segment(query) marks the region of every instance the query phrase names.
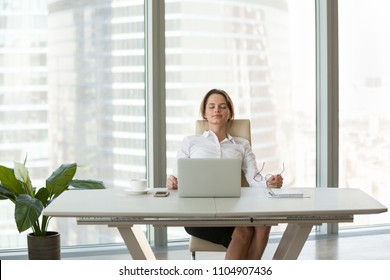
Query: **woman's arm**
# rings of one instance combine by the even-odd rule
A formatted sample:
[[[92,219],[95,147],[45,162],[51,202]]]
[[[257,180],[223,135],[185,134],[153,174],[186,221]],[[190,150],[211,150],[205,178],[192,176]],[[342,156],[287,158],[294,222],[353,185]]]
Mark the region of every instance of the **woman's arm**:
[[[258,173],[256,158],[251,146],[250,146],[249,142],[244,144],[244,154],[242,168],[248,182],[250,186],[265,187],[274,188],[278,188],[282,187],[283,181],[283,179],[281,175],[272,175],[267,181],[265,178],[261,181],[259,181],[259,182],[254,179],[256,174]]]
[[[185,137],[182,142],[180,148],[177,153],[175,164],[173,168],[173,175],[169,175],[167,179],[166,185],[168,189],[176,189],[178,188],[177,169],[177,159],[182,158],[189,158],[190,156],[190,139],[189,137]]]

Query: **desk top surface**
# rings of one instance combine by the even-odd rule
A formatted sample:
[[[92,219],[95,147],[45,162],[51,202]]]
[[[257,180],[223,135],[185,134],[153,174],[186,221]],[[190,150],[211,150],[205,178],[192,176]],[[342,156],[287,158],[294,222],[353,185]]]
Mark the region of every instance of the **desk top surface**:
[[[265,188],[242,188],[242,194],[240,198],[179,198],[176,191],[172,191],[168,197],[153,197],[155,189],[146,194],[136,195],[127,193],[122,190],[107,189],[103,190],[71,190],[65,192],[48,206],[44,211],[44,215],[59,217],[125,217],[148,218],[169,218],[202,217],[207,218],[222,217],[265,217],[327,215],[341,215],[372,214],[386,212],[387,208],[376,200],[359,189],[327,188],[301,188],[307,197],[301,198],[273,198],[268,196]]]
[[[370,214],[386,212],[387,208],[376,200],[361,190],[352,188],[300,188],[306,197],[300,198],[274,198],[266,195],[264,189],[262,197],[257,188],[247,188],[252,190],[242,192],[242,199],[232,198],[225,198],[223,201],[216,199],[216,208],[219,217],[251,216],[254,212],[268,217],[279,216],[299,216],[322,215],[343,215]]]

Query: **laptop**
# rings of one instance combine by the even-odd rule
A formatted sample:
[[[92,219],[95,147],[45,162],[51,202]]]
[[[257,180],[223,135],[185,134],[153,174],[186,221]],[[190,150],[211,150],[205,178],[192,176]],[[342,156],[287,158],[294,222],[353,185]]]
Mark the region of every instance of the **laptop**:
[[[178,161],[178,191],[179,197],[240,197],[241,193],[241,159],[223,158],[180,158]]]

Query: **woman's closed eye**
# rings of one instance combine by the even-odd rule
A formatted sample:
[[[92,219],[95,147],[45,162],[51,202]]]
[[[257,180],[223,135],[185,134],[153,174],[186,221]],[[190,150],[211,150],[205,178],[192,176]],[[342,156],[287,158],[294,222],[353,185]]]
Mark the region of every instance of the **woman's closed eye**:
[[[227,109],[227,105],[225,104],[221,104],[217,106],[219,107],[218,108],[222,110]],[[208,109],[215,109],[216,105],[212,104],[210,104],[209,106],[208,104]]]

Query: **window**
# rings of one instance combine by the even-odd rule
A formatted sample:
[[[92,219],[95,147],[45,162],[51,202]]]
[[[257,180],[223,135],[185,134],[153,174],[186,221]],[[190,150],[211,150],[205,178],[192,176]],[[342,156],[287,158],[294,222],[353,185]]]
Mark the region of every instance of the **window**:
[[[0,163],[12,167],[12,161],[23,161],[27,153],[27,163],[34,186],[40,186],[61,163],[74,162],[80,164],[76,177],[103,180],[107,188],[118,188],[127,187],[131,178],[146,178],[145,127],[144,42],[144,1],[87,1],[79,2],[59,1],[34,1],[34,7],[29,6],[32,0],[17,1],[18,5],[6,4],[0,18],[0,139]],[[77,226],[75,219],[53,219],[49,225],[61,232],[61,241],[64,246],[70,245],[123,242],[116,230],[105,227]],[[0,242],[1,248],[26,247],[26,236],[18,234],[13,217],[13,204],[2,201],[0,207],[2,230]]]
[[[227,91],[233,99],[237,113],[236,118],[250,118],[252,126],[252,143],[259,165],[265,160],[265,173],[280,171],[283,161],[286,167],[285,174],[285,186],[315,186],[315,74],[314,1],[190,1],[166,0],[166,61],[167,151],[168,173],[172,172],[178,148],[183,137],[194,133],[195,120],[199,118],[199,105],[205,93],[212,88],[221,88]],[[169,228],[169,239],[175,239],[185,235],[180,228]]]
[[[390,24],[390,20],[386,12],[390,6],[390,2],[383,0],[377,0],[371,1],[369,6],[365,0],[348,0],[339,2],[339,37],[340,81],[340,131],[339,135],[340,141],[339,149],[340,165],[340,187],[355,188],[360,188],[367,193],[385,205],[390,205],[390,194],[387,186],[389,180],[388,171],[390,167],[390,119],[388,107],[390,100],[389,92],[390,86],[390,56],[388,51],[390,47],[390,39],[385,35]],[[341,225],[345,227],[375,225],[388,223],[390,216],[388,212],[380,215],[366,215],[356,216],[354,223]]]
[[[0,161],[2,165],[12,165],[12,160],[22,162],[27,154],[30,171],[37,184],[42,183],[44,178],[50,176],[49,171],[48,133],[47,74],[47,14],[46,1],[24,1],[26,5],[21,5],[21,1],[2,1],[0,19],[0,148]],[[24,247],[26,242],[25,234],[18,234],[14,219],[14,205],[8,201],[0,201],[0,220],[2,231],[0,237],[0,248]]]

